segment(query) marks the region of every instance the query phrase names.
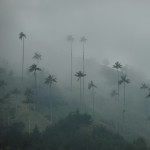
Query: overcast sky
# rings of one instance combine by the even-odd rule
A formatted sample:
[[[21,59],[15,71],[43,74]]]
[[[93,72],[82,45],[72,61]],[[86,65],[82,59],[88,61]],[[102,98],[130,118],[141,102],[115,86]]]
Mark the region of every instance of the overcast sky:
[[[82,46],[79,41],[81,36],[85,36],[88,40],[85,46],[86,58],[95,59],[99,64],[105,59],[110,60],[110,65],[119,60],[123,65],[126,64],[131,65],[140,71],[146,74],[150,73],[149,67],[150,57],[150,0],[0,0],[0,49],[1,57],[5,56],[6,58],[11,59],[12,63],[21,63],[22,53],[22,45],[21,40],[18,39],[20,32],[24,32],[28,38],[25,41],[25,61],[27,67],[32,60],[34,52],[40,52],[43,57],[43,64],[47,64],[55,72],[55,67],[66,65],[68,61],[67,59],[70,55],[69,43],[67,43],[66,38],[71,33],[75,39],[73,46],[73,55],[74,59],[82,57]]]

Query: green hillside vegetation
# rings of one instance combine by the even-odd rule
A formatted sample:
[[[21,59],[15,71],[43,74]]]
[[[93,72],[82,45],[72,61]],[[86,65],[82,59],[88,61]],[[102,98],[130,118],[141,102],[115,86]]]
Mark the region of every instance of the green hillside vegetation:
[[[32,133],[31,133],[29,137],[28,134],[22,132],[23,124],[19,123],[13,125],[7,129],[7,133],[3,138],[4,140],[1,145],[1,150],[3,150],[9,148],[13,150],[17,149],[40,150],[44,149],[63,150],[77,150],[75,149],[81,150],[85,149],[92,150],[111,150],[109,149],[118,150],[148,150],[145,140],[143,138],[139,138],[133,142],[128,142],[121,136],[112,129],[102,123],[98,122],[93,122],[93,121],[90,115],[84,114],[80,114],[78,110],[74,113],[70,113],[66,118],[62,119],[57,123],[53,125],[47,127],[42,133],[40,132],[39,131],[38,127],[36,125]],[[15,134],[15,139],[14,137]]]

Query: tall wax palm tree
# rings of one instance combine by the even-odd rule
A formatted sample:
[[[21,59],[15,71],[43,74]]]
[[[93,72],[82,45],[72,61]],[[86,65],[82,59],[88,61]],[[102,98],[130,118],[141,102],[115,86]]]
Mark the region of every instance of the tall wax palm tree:
[[[148,89],[148,85],[144,83],[143,82],[140,88],[143,90],[144,90],[144,95],[146,95],[146,90]],[[147,111],[146,102],[146,96],[144,100],[145,102],[145,115],[147,115]]]
[[[98,87],[92,82],[94,81],[92,81],[88,84],[88,88],[89,90],[92,89],[92,93],[93,105],[93,119],[94,117],[94,108],[95,102],[94,89]]]
[[[28,104],[29,113],[28,120],[28,130],[30,136],[31,126],[30,113],[30,104],[35,102],[33,100],[33,95],[34,93],[32,89],[30,88],[26,88],[25,92],[24,93],[24,94],[26,98],[25,102]]]
[[[127,75],[122,75],[121,78],[121,80],[119,80],[119,85],[123,83],[124,91],[124,96],[123,109],[123,120],[124,122],[124,118],[125,108],[125,88],[126,84],[129,84],[130,83],[130,79],[127,78]]]
[[[76,72],[75,76],[78,78],[77,81],[80,81],[80,108],[80,110],[82,106],[81,105],[82,105],[81,102],[81,98],[82,94],[81,96],[81,78],[87,75],[83,72],[81,71],[77,71],[79,72]]]
[[[57,83],[57,80],[55,76],[53,75],[49,75],[45,80],[44,84],[45,82],[45,84],[49,85],[50,89],[51,88],[53,83]],[[50,103],[51,101],[50,105],[51,109],[50,107],[51,111],[51,122],[53,122],[53,104],[51,99]]]
[[[40,53],[36,52],[33,57],[33,59],[37,61],[38,63],[40,59],[41,60],[42,55]]]
[[[38,71],[42,71],[40,67],[39,69],[36,64],[34,64],[29,67],[29,72],[33,72],[35,80],[35,85],[36,95],[36,97],[38,93],[37,88],[37,77],[36,72]],[[36,108],[37,106],[37,99],[36,101]]]
[[[23,76],[24,64],[24,40],[26,37],[26,35],[22,32],[20,33],[19,34],[19,39],[23,41],[23,50],[22,63],[22,79],[23,81]]]
[[[87,40],[84,36],[82,38],[81,36],[80,42],[82,43],[83,47],[83,74],[85,71],[85,66],[84,62],[85,56],[85,47],[84,47]],[[84,98],[84,76],[83,78],[83,100]]]
[[[74,39],[72,35],[70,35],[67,37],[67,41],[70,42],[71,52],[71,92],[72,90],[72,63],[73,65],[72,56],[72,46]]]
[[[122,67],[122,66],[118,61],[114,64],[116,65],[113,65],[113,69],[114,67],[117,71],[118,81],[117,79],[118,92],[118,102],[119,100],[119,69],[123,68]]]

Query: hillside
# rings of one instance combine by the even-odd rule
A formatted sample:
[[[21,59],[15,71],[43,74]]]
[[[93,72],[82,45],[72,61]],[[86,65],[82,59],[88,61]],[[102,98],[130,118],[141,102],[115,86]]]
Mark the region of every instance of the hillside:
[[[3,140],[1,148],[8,147],[9,147],[13,149],[21,148],[19,149],[39,150],[43,149],[64,150],[77,150],[75,149],[82,150],[86,149],[91,150],[99,150],[97,149],[106,150],[111,150],[109,149],[116,150],[148,150],[145,140],[143,138],[139,138],[135,140],[131,143],[132,142],[127,142],[124,138],[117,133],[111,128],[102,123],[93,121],[90,115],[84,114],[80,114],[78,111],[74,113],[70,113],[66,118],[62,119],[57,123],[48,127],[41,133],[40,133],[38,128],[36,125],[33,131],[30,135],[30,136],[25,135],[21,130],[21,125],[17,124],[12,126],[9,128],[7,133],[3,138]],[[13,139],[14,134],[17,134],[16,135],[15,139]]]

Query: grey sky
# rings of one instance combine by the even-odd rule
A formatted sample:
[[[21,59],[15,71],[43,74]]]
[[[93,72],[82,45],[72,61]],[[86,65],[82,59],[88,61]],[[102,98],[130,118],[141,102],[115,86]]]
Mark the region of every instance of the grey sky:
[[[109,59],[111,65],[117,60],[124,64],[132,65],[133,66],[140,71],[146,73],[150,73],[148,69],[149,65],[150,47],[150,1],[146,0],[125,0],[127,1],[119,0],[48,0],[0,0],[0,51],[2,55],[5,55],[15,63],[20,63],[22,56],[21,42],[18,38],[18,34],[23,31],[27,37],[25,45],[25,49],[26,67],[32,62],[33,53],[37,51],[43,55],[43,65],[45,64],[55,72],[55,66],[59,66],[60,67],[67,64],[67,59],[70,55],[69,46],[66,40],[67,35],[71,34],[75,37],[74,48],[73,46],[74,59],[77,57],[81,57],[82,53],[82,47],[79,41],[81,36],[85,36],[88,40],[85,47],[86,49],[86,58],[92,58],[101,63],[105,58]]]

